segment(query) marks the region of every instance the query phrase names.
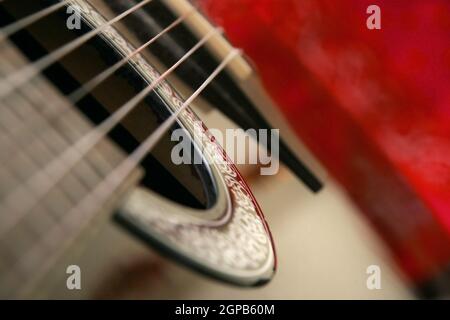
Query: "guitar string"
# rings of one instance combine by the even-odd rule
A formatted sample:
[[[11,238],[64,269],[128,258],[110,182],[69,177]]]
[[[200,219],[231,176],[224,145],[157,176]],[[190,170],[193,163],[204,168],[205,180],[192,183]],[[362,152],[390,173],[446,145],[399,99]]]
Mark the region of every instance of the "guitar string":
[[[161,36],[180,23],[188,16],[192,13],[192,10],[187,12],[178,18],[157,35],[135,50],[118,62],[105,70],[75,91],[69,96],[72,103],[77,103],[76,99],[81,99],[84,95],[88,94],[90,90],[101,83],[109,75],[110,75],[122,65],[129,61],[134,56],[155,41]],[[26,183],[25,181],[23,187],[19,189],[15,189],[10,194],[8,199],[3,201],[4,204],[11,203],[9,204],[16,202],[12,199],[17,199],[17,195],[21,193],[22,190],[26,190]],[[21,216],[25,214],[25,211],[31,210],[34,205],[40,200],[35,198],[35,201],[31,203],[25,208],[21,210],[17,210],[17,205],[15,205],[17,214],[13,217],[21,220]],[[14,221],[2,221],[0,228],[0,230],[10,230],[10,224]],[[58,118],[61,117],[71,109],[68,108],[63,108],[62,112],[57,112],[61,110],[56,110],[55,115],[58,115]],[[37,182],[33,185],[41,185],[42,181],[41,182]],[[20,152],[20,148],[14,151]],[[10,156],[10,157],[14,156],[14,152]],[[44,118],[44,121],[49,119]]]
[[[83,98],[115,72],[137,55],[165,34],[177,26],[193,13],[195,9],[191,9],[183,14],[152,38],[129,54],[86,82],[67,96],[66,97],[71,104],[75,104]],[[70,109],[66,108],[62,108],[61,103],[57,104],[53,101],[48,106],[47,104],[46,109],[39,113],[39,120],[31,116],[29,121],[22,121],[19,125],[15,126],[10,135],[13,136],[13,140],[27,139],[30,134],[30,144],[39,137],[33,134],[40,126],[57,121],[63,117]],[[14,154],[21,150],[17,149],[9,155],[10,159]],[[8,140],[12,143],[14,141]]]
[[[46,55],[14,72],[6,77],[0,84],[0,98],[2,98],[23,85],[28,81],[39,74],[48,67],[94,37],[98,35],[104,30],[152,1],[153,0],[142,0],[142,1],[106,22],[83,35],[78,37]]]
[[[79,226],[83,227],[88,225],[90,221],[88,214],[100,210],[102,206],[109,196],[119,188],[124,180],[128,177],[144,158],[150,152],[163,136],[177,120],[180,113],[184,111],[199,95],[206,87],[226,66],[230,61],[240,54],[240,50],[234,49],[228,53],[228,54],[197,90],[152,133],[113,171],[103,180],[97,185],[93,191],[84,197],[78,205],[70,210],[68,214],[64,217],[62,223],[55,227],[40,240],[40,242],[49,246],[59,245],[54,255],[38,267],[37,273],[42,274],[46,272],[67,247],[71,244],[75,236],[69,232],[74,230],[73,226]],[[27,266],[34,255],[39,253],[39,247],[36,243],[33,248],[22,257],[17,264],[19,269],[23,266]],[[64,234],[65,241],[63,245],[58,238],[63,230],[68,232]]]
[[[219,27],[210,31],[187,52],[173,65],[148,86],[124,104],[101,123],[83,136],[56,158],[49,162],[46,166],[35,173],[25,182],[19,186],[4,198],[3,203],[16,210],[14,215],[9,215],[5,222],[0,225],[0,237],[13,227],[39,202],[65,175],[69,173],[71,168],[77,164],[79,160],[83,159],[90,150],[106,136],[108,132],[112,129],[130,112],[163,80],[176,68],[185,60],[214,35],[223,32]],[[28,189],[35,190],[34,199],[28,202],[19,202],[15,201],[23,189]]]
[[[15,33],[25,28],[42,19],[61,8],[69,3],[72,0],[65,0],[60,2],[56,3],[36,12],[25,17],[0,29],[0,43],[2,42]]]
[[[72,98],[78,97],[79,99],[80,95],[72,95]],[[97,82],[90,82],[90,84],[94,85],[91,87],[95,87],[94,83],[95,84]],[[81,91],[78,91],[79,94]],[[106,74],[107,73],[103,74],[106,75]],[[96,78],[99,79],[101,78]],[[206,82],[205,85],[206,87]],[[88,87],[90,86],[85,86]],[[188,105],[187,103],[186,105]],[[1,3],[1,0],[0,1]]]

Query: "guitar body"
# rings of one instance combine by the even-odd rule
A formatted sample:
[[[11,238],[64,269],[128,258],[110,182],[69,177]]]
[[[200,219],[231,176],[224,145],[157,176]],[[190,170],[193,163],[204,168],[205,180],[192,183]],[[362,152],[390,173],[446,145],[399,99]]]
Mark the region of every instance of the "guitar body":
[[[114,221],[148,244],[180,262],[204,274],[229,283],[244,286],[262,285],[272,278],[276,265],[273,245],[269,230],[257,202],[237,169],[190,107],[180,113],[176,122],[153,149],[136,164],[131,161],[148,136],[185,102],[165,79],[158,81],[161,75],[150,63],[145,51],[134,55],[97,87],[75,102],[66,98],[106,68],[131,55],[136,48],[131,41],[137,39],[136,34],[125,26],[108,26],[85,43],[43,69],[41,73],[31,76],[33,69],[27,67],[31,62],[36,66],[66,43],[75,41],[106,24],[108,20],[105,16],[115,11],[102,1],[73,0],[66,3],[53,13],[11,35],[0,44],[1,97],[0,102],[1,136],[0,193],[0,296],[8,298],[23,297],[60,297],[66,286],[66,269],[68,264],[77,265],[77,253],[89,245],[90,233],[100,225]],[[7,25],[60,2],[29,0],[26,4],[7,1],[0,3],[2,24]],[[176,143],[170,139],[170,133],[177,129],[185,132],[192,149],[202,160],[199,164],[177,166],[171,160],[171,151]],[[126,103],[155,81],[159,82],[130,113],[100,139],[100,127]],[[81,29],[69,30],[66,25],[68,7],[81,17]],[[21,76],[30,76],[29,82],[15,76],[18,69]],[[155,1],[154,8],[163,6],[163,2]]]

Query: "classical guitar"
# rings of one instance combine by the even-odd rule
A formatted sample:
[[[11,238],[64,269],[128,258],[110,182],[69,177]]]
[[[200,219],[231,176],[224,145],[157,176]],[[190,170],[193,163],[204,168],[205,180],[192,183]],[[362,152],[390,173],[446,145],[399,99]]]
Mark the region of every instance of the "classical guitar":
[[[244,128],[270,128],[269,124],[257,106],[257,97],[247,94],[237,79],[248,79],[251,68],[241,54],[224,39],[220,30],[210,25],[192,5],[185,1],[141,0],[107,0],[103,1],[69,0],[2,0],[0,6],[0,298],[51,296],[65,286],[64,272],[52,272],[57,268],[63,268],[74,247],[79,248],[96,224],[114,221],[145,242],[180,262],[214,278],[241,286],[253,286],[265,283],[273,277],[276,266],[273,242],[263,215],[251,191],[233,164],[196,115],[192,102],[199,98],[218,108]],[[203,160],[200,164],[176,165],[169,158],[174,144],[169,134],[177,128],[189,133],[191,149]],[[319,191],[321,183],[285,142],[280,142],[280,158],[312,191]],[[190,89],[189,94],[179,94],[180,88],[172,76]]]

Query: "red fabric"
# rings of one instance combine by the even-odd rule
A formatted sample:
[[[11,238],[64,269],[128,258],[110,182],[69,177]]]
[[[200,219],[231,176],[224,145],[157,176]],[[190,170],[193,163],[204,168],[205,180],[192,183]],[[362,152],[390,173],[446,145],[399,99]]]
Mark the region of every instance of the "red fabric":
[[[366,8],[374,2],[365,0],[201,0],[204,10],[217,23],[223,26],[234,45],[243,49],[256,65],[266,87],[299,135],[368,216],[391,247],[397,260],[408,275],[417,281],[427,280],[450,264],[450,2],[446,0],[439,1],[381,0],[375,1],[381,9],[382,30],[368,30],[366,26]]]

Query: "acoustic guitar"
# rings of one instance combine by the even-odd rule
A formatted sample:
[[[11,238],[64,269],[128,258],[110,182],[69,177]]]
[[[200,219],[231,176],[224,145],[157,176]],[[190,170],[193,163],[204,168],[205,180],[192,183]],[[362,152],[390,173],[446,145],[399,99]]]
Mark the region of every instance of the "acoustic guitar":
[[[244,128],[271,128],[275,124],[282,129],[282,119],[271,118],[271,125],[265,115],[271,112],[270,102],[258,84],[253,70],[239,50],[232,47],[217,28],[211,25],[189,2],[182,0],[91,0],[0,0],[0,298],[17,298],[43,296],[54,297],[56,291],[66,286],[65,269],[75,247],[89,246],[89,237],[96,225],[113,221],[138,238],[181,263],[216,279],[241,286],[254,286],[266,283],[273,277],[276,267],[273,239],[263,215],[251,191],[237,169],[196,114],[193,101],[199,99],[220,110]],[[299,159],[298,143],[286,128],[281,131],[280,158],[313,192],[321,189],[321,182]],[[171,132],[179,128],[189,134],[192,152],[202,159],[201,163],[176,165],[171,160],[171,151],[176,142],[171,140]]]

